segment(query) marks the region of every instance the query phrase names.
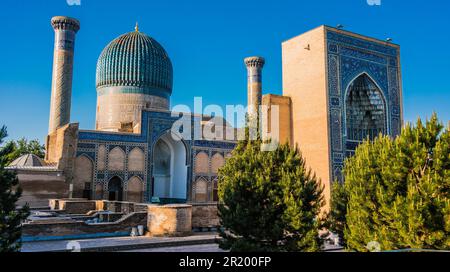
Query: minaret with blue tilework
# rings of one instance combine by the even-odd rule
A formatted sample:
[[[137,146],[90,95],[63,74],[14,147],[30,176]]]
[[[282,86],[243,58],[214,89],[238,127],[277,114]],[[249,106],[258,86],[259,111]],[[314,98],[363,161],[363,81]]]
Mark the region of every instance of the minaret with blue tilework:
[[[258,113],[259,107],[262,102],[262,69],[265,63],[265,58],[254,56],[256,57],[251,57],[245,58],[244,62],[247,68],[248,76],[248,112],[249,118],[256,117]]]
[[[75,42],[75,36],[80,28],[80,24],[78,20],[72,18],[61,16],[52,17],[51,24],[55,32],[54,56],[53,67],[52,84],[50,110],[49,130],[49,134],[55,131],[60,127],[70,123],[71,99],[72,89],[73,67],[74,50]]]

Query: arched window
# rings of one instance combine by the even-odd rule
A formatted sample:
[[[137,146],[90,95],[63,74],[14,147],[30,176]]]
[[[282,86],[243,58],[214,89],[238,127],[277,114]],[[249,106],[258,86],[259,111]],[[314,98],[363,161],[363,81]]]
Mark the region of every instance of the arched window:
[[[208,183],[206,179],[202,177],[198,178],[197,178],[195,186],[195,201],[198,202],[206,202],[207,200],[207,191]]]
[[[195,163],[195,173],[200,174],[200,173],[205,174],[209,173],[209,158],[207,153],[203,152],[199,152],[196,156]]]
[[[131,171],[136,171],[143,172],[145,168],[145,157],[144,152],[139,148],[137,147],[130,151],[130,152],[128,156],[128,170]]]
[[[90,198],[91,194],[91,185],[93,181],[93,162],[89,158],[84,155],[81,155],[75,159],[74,169],[73,184],[73,198]]]
[[[220,168],[225,164],[225,160],[223,156],[219,153],[217,153],[212,157],[211,162],[211,171],[213,174],[217,174],[219,169]]]
[[[122,181],[119,177],[115,176],[108,182],[108,191],[109,195],[108,199],[111,201],[122,201],[123,199],[123,190]]]
[[[346,134],[348,141],[360,142],[368,138],[372,140],[380,133],[385,134],[387,130],[386,123],[386,105],[381,91],[367,74],[363,74],[358,77],[350,84],[346,99]]]
[[[119,147],[115,147],[109,152],[108,159],[108,169],[112,171],[124,171],[125,169],[125,152]]]
[[[140,203],[143,201],[143,195],[144,185],[142,181],[139,177],[135,176],[128,181],[127,192],[127,201],[131,202]]]

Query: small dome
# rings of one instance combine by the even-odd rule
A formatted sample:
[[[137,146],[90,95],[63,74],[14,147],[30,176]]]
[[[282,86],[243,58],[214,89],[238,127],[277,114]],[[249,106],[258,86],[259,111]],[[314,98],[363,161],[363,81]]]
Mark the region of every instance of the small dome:
[[[45,166],[45,164],[42,160],[42,159],[37,156],[33,154],[25,154],[27,155],[23,155],[12,162],[9,166],[9,167],[14,168],[33,167],[40,167]]]
[[[96,83],[97,91],[104,87],[113,87],[117,86],[124,87],[139,87],[139,93],[169,97],[172,91],[173,75],[172,63],[163,47],[155,40],[137,30],[122,35],[115,39],[109,44],[105,48],[98,59],[96,77]]]

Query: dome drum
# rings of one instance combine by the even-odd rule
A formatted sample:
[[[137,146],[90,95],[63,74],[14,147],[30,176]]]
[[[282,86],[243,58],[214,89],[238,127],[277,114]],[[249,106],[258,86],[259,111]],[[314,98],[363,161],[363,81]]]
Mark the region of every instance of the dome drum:
[[[97,95],[100,96],[110,95],[117,94],[141,94],[146,95],[157,96],[166,99],[170,99],[170,95],[165,89],[157,88],[148,88],[132,86],[109,86],[107,87],[102,87],[97,89]]]

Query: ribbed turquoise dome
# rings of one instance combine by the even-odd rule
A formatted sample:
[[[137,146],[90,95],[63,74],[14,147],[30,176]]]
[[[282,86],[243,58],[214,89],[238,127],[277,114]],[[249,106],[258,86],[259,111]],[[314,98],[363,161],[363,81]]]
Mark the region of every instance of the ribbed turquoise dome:
[[[107,89],[132,90],[132,92],[142,93],[164,97],[169,97],[172,91],[173,77],[173,70],[171,61],[163,47],[157,41],[143,33],[137,31],[133,31],[122,35],[115,39],[109,44],[105,48],[98,59],[96,75],[96,86],[99,93],[106,87],[115,87],[119,86],[128,87],[138,87],[136,88],[109,88]]]

